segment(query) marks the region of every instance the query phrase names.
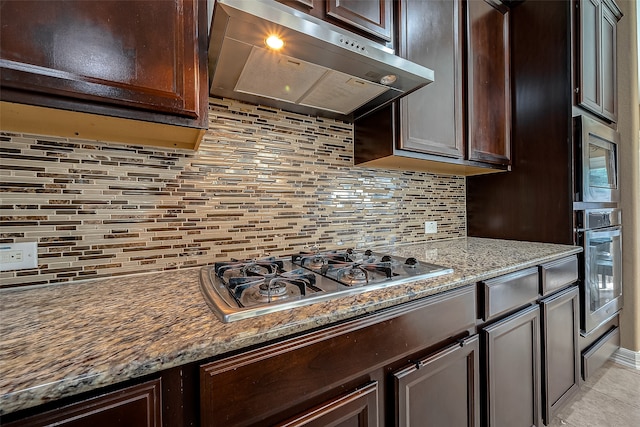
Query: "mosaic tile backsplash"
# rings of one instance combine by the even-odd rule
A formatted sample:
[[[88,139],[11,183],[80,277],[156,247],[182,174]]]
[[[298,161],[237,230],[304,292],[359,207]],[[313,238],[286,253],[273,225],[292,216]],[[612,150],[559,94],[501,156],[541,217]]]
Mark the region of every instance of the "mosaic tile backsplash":
[[[370,246],[466,236],[465,177],[442,176],[419,172],[388,171],[353,167],[353,126],[342,122],[306,116],[212,97],[209,107],[209,130],[197,151],[175,150],[25,134],[0,132],[0,243],[38,241],[39,268],[0,273],[1,287],[56,283],[118,275],[193,267],[231,258],[289,254],[315,246],[323,249]],[[425,235],[423,223],[427,220],[438,221],[438,234]]]

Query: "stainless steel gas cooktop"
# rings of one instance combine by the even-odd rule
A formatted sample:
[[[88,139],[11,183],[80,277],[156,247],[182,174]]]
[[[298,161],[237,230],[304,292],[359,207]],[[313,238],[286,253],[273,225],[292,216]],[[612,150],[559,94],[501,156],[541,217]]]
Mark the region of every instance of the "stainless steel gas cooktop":
[[[239,260],[218,263],[201,268],[200,283],[202,292],[207,302],[219,318],[224,322],[229,322],[298,307],[339,297],[451,273],[452,269],[420,261],[415,258],[404,258],[367,251],[340,251],[304,252],[285,258],[271,258]]]

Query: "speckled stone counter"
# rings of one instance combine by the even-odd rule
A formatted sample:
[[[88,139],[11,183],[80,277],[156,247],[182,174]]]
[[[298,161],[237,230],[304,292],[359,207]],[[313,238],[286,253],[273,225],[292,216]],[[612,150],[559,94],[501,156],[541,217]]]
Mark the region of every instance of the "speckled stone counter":
[[[401,256],[407,256],[453,268],[452,274],[372,291],[272,314],[226,324],[217,319],[205,302],[199,289],[197,268],[19,290],[0,291],[0,415],[180,365],[200,360],[437,293],[580,252],[581,248],[571,246],[472,238],[462,238],[435,242],[397,246],[386,251]]]

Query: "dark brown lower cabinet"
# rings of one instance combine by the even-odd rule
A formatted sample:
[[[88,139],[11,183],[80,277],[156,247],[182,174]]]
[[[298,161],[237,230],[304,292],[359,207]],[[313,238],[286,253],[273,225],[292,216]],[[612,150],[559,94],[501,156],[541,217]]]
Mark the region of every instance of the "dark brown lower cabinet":
[[[17,421],[1,425],[8,427],[63,426],[68,427],[158,427],[162,427],[161,379],[156,379],[96,397],[68,405]]]
[[[475,335],[459,343],[454,344],[433,355],[418,361],[394,373],[396,404],[396,426],[403,427],[437,426],[458,427],[480,426],[479,361],[479,337]]]
[[[394,379],[412,375],[403,368],[420,366],[418,374],[432,372],[431,378],[424,378],[422,385],[412,389],[404,407],[411,412],[429,410],[431,416],[438,417],[443,408],[433,401],[428,408],[421,406],[441,392],[451,412],[458,411],[457,418],[474,419],[476,411],[475,402],[470,406],[469,399],[477,399],[477,339],[459,341],[474,335],[476,318],[476,286],[469,286],[387,309],[383,311],[222,358],[200,366],[200,424],[210,427],[293,425],[298,426],[389,426],[397,424]]]
[[[484,371],[483,376],[484,393],[483,398],[483,411],[486,424],[491,427],[529,427],[542,425],[540,384],[541,380],[540,361],[540,308],[536,305],[524,309],[502,320],[484,327],[480,332],[483,342]]]
[[[550,422],[554,414],[579,388],[581,350],[586,375],[596,369],[619,345],[618,322],[604,325],[594,338],[579,336],[579,292],[575,282],[575,256],[541,266],[542,274],[534,267],[445,292],[269,343],[221,356],[214,360],[195,362],[161,372],[159,378],[120,388],[111,387],[86,395],[47,404],[3,417],[2,424],[9,427],[54,425],[75,426],[177,426],[200,425],[208,427],[264,426],[411,427],[434,426],[459,427],[539,427]],[[537,289],[550,293],[540,299]]]
[[[545,425],[548,425],[559,408],[578,391],[580,378],[580,356],[578,344],[579,334],[579,287],[575,286],[542,300],[540,304],[542,311],[542,367],[543,417]]]

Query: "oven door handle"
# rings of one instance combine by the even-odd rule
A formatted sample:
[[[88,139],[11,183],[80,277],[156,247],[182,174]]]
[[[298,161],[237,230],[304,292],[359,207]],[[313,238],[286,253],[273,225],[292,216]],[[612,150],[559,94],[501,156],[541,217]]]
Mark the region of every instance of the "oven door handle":
[[[585,233],[589,233],[591,235],[605,235],[613,237],[614,236],[620,236],[622,227],[619,225],[615,226],[607,227],[604,228],[590,229],[585,230]]]
[[[621,237],[622,225],[613,226],[602,228],[588,229],[577,232],[577,241],[578,245],[583,247],[586,252],[587,249],[587,245],[589,241],[595,238],[600,237],[607,237],[611,238],[616,237]]]

